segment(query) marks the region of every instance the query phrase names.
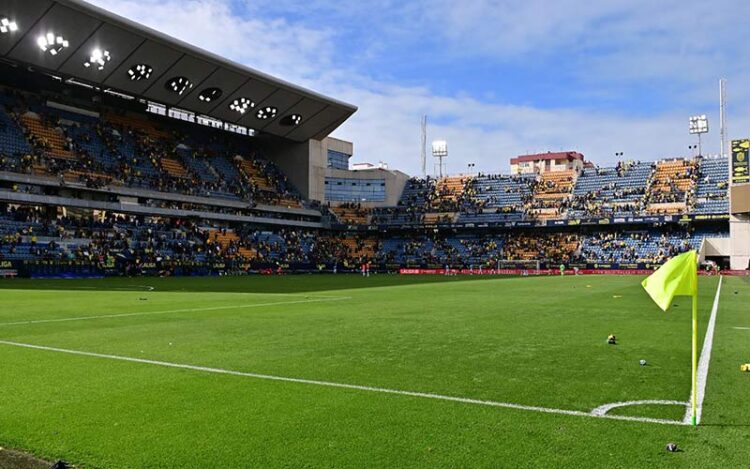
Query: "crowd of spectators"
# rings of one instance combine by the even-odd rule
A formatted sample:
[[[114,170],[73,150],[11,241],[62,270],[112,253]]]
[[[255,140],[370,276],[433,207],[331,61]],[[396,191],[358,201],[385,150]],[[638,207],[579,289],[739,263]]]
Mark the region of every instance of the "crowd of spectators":
[[[119,263],[132,270],[146,264],[246,263],[262,265],[315,264],[335,264],[354,267],[370,260],[377,249],[377,244],[356,235],[338,234],[297,228],[267,229],[246,226],[234,229],[226,226],[214,226],[209,223],[175,218],[148,217],[124,215],[81,213],[72,216],[31,207],[0,204],[0,260],[15,253],[19,246],[28,247],[25,260],[81,261],[103,266]]]
[[[356,224],[366,224],[371,213],[371,209],[363,206],[358,202],[346,202],[337,204],[334,208],[329,201],[327,207],[340,222],[353,225]]]
[[[125,274],[134,274],[148,266],[166,271],[177,266],[211,265],[218,264],[228,269],[267,268],[280,269],[297,266],[346,269],[355,269],[364,262],[390,266],[409,266],[494,267],[500,263],[516,261],[540,261],[550,265],[577,263],[638,263],[657,264],[688,249],[697,249],[706,233],[683,227],[627,231],[613,228],[589,233],[551,232],[520,230],[490,234],[461,234],[440,232],[406,235],[391,234],[369,235],[295,228],[263,229],[251,226],[216,226],[204,221],[98,213],[0,204],[0,260],[18,260],[75,262],[113,269]]]
[[[655,232],[647,230],[626,232],[618,231],[594,233],[587,236],[579,256],[583,260],[613,263],[638,263],[659,264],[676,255],[691,249],[696,249],[696,238],[692,229],[680,229]]]
[[[300,196],[279,168],[254,150],[246,148],[251,144],[246,140],[241,146],[235,143],[236,137],[228,134],[223,140],[214,137],[209,141],[192,142],[190,132],[176,124],[152,123],[144,118],[139,121],[137,126],[129,126],[118,121],[111,121],[104,117],[96,119],[61,112],[43,105],[39,100],[5,89],[2,96],[10,122],[22,131],[32,151],[18,155],[9,155],[0,150],[0,170],[53,175],[63,180],[74,181],[93,188],[114,184],[189,195],[206,196],[221,194],[252,202],[274,204],[300,200]],[[274,190],[264,190],[249,177],[234,177],[211,166],[216,157],[226,160],[222,165],[237,166],[235,159],[239,153],[245,155],[239,158],[250,159],[255,168]],[[51,151],[50,141],[24,124],[23,115],[33,116],[45,129],[52,129],[63,141],[63,149],[71,155],[64,157]],[[184,167],[184,174],[176,175],[162,166],[163,158],[175,160]],[[188,159],[201,159],[203,164],[195,165]],[[232,170],[238,175],[242,175],[242,171]],[[240,146],[243,151],[234,153]]]
[[[567,233],[520,233],[506,239],[503,254],[504,260],[550,260],[553,264],[560,263],[567,263],[575,259],[579,248],[580,239],[578,235]]]
[[[409,180],[397,207],[376,208],[371,223],[382,225],[395,224],[428,224],[451,221],[449,214],[458,214],[458,221],[481,222],[481,215],[501,215],[485,218],[490,221],[517,220],[539,218],[548,219],[632,216],[647,214],[662,214],[689,213],[694,210],[697,201],[726,200],[727,181],[723,173],[713,169],[712,176],[701,173],[702,159],[665,161],[657,163],[642,163],[638,161],[620,161],[613,168],[587,167],[576,180],[575,173],[569,171],[564,174],[532,177],[481,174],[463,179],[463,190],[448,189],[443,180],[431,178],[413,178]],[[711,188],[696,195],[698,184]],[[720,206],[708,205],[703,212]],[[576,189],[580,183],[587,189]]]
[[[645,200],[646,204],[684,203],[688,206],[692,206],[694,202],[696,182],[699,180],[699,172],[697,164],[693,162],[683,161],[677,163],[680,169],[676,171],[671,171],[667,170],[664,174],[660,174],[658,165],[656,172],[647,189]],[[664,163],[665,168],[674,163]]]

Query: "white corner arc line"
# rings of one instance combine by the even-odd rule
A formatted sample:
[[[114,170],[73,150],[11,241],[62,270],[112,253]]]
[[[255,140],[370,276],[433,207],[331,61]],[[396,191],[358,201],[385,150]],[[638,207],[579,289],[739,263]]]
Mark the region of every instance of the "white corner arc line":
[[[144,285],[127,285],[126,288],[128,287],[133,288],[139,288],[148,291],[154,291],[155,289],[155,287],[154,286]]]
[[[595,415],[589,412],[551,408],[477,399],[443,395],[432,393],[400,390],[318,380],[306,379],[237,371],[225,369],[200,366],[100,353],[82,351],[0,340],[0,344],[9,346],[90,357],[144,364],[203,372],[267,380],[361,391],[421,398],[477,405],[553,414],[604,419],[682,426],[684,422],[676,420],[614,415]]]
[[[596,408],[591,411],[591,415],[603,416],[613,409],[622,407],[640,405],[670,405],[689,406],[690,402],[671,400],[637,400],[633,401],[625,401],[606,404]]]
[[[705,395],[708,374],[714,335],[715,325],[718,308],[723,276],[720,276],[710,316],[706,330],[704,341],[698,365],[697,374],[697,392],[696,415],[696,424],[700,423],[702,415],[702,408]],[[688,425],[691,421],[691,410],[688,406],[682,422]]]
[[[0,327],[7,326],[26,325],[91,320],[117,318],[180,313],[215,311],[235,309],[242,309],[262,307],[270,307],[279,305],[302,304],[307,303],[340,301],[350,299],[352,297],[333,297],[329,298],[319,298],[302,300],[259,303],[198,308],[177,309],[160,311],[142,312],[124,313],[104,315],[97,315],[77,317],[65,318],[30,320],[0,323]]]

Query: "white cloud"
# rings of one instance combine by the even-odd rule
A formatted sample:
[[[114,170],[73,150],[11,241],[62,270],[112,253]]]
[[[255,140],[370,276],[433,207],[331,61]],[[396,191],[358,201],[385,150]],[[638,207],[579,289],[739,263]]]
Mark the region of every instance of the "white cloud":
[[[508,159],[519,153],[566,149],[578,150],[597,163],[612,163],[616,152],[624,151],[627,157],[644,160],[688,154],[687,114],[680,108],[673,112],[633,117],[586,109],[542,109],[510,103],[489,103],[465,96],[436,95],[427,87],[411,87],[372,79],[375,74],[354,66],[349,58],[341,55],[341,33],[330,23],[315,19],[325,27],[312,27],[309,21],[263,18],[261,5],[247,10],[258,14],[250,19],[233,11],[226,2],[218,0],[95,0],[96,4],[181,39],[247,65],[357,105],[360,110],[334,134],[355,142],[356,160],[374,162],[382,160],[411,174],[419,174],[420,115],[427,114],[431,121],[429,138],[447,138],[450,148],[449,169],[455,173],[464,169],[467,162],[475,162],[481,171],[507,171]],[[705,103],[717,90],[712,74],[704,70],[706,61],[715,56],[715,43],[703,47],[700,39],[689,37],[677,41],[683,28],[676,23],[688,20],[681,14],[659,19],[651,2],[643,0],[599,2],[526,0],[457,2],[413,1],[407,9],[388,3],[417,29],[438,19],[448,24],[438,24],[456,50],[521,57],[539,50],[579,49],[583,52],[598,45],[613,49],[590,63],[588,70],[597,76],[616,75],[623,80],[651,77],[667,80],[696,68],[703,90],[691,84],[681,93]],[[740,131],[750,125],[750,115],[739,105],[730,112],[730,129]],[[311,0],[309,11],[325,14],[330,6],[329,0]],[[400,24],[379,25],[373,18],[371,35],[388,29],[399,30]],[[706,148],[718,152],[718,131],[706,141]],[[605,34],[623,34],[625,47],[619,48]],[[273,2],[280,11],[291,7],[289,0]],[[372,17],[393,16],[382,8],[373,10]],[[351,14],[366,15],[367,7],[358,4]],[[651,35],[651,47],[643,49],[644,38],[637,35]],[[383,39],[385,43],[401,35],[403,30]],[[730,82],[730,98],[733,86],[740,86],[739,80]],[[712,25],[719,19],[706,16],[706,21]],[[679,9],[680,2],[669,0],[668,4]],[[669,51],[685,49],[684,57]],[[308,10],[300,6],[299,16],[304,17]],[[716,113],[709,113],[716,128]],[[644,12],[633,13],[633,8],[643,8]],[[606,26],[590,29],[603,21]],[[339,8],[336,15],[346,14]]]
[[[692,141],[688,134],[686,117],[682,115],[662,115],[651,118],[633,119],[572,110],[544,110],[519,106],[485,104],[471,98],[444,98],[432,96],[426,90],[391,87],[380,91],[342,90],[342,94],[359,103],[361,109],[337,132],[340,136],[354,141],[358,160],[377,161],[381,159],[391,163],[392,167],[404,169],[413,174],[419,172],[420,138],[419,118],[423,113],[439,121],[449,120],[449,124],[429,124],[429,140],[443,138],[449,141],[450,154],[448,162],[450,171],[459,172],[465,170],[467,162],[474,162],[482,172],[508,172],[508,160],[517,154],[561,150],[580,150],[595,162],[600,164],[615,161],[614,152],[625,152],[627,158],[649,160],[669,156],[682,156],[688,152],[687,147]],[[431,160],[427,170],[432,171]]]
[[[291,81],[300,81],[319,74],[320,70],[331,66],[329,60],[333,55],[331,34],[324,29],[311,29],[297,24],[293,25],[282,19],[243,18],[234,14],[226,1],[217,0],[89,0],[94,4],[198,47],[241,63],[269,74],[281,76]]]

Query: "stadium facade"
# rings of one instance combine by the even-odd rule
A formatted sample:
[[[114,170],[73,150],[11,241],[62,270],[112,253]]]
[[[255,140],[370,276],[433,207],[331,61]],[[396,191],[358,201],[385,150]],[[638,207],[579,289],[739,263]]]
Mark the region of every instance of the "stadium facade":
[[[496,270],[513,267],[565,265],[585,269],[649,269],[685,249],[698,249],[702,258],[735,270],[746,270],[750,261],[750,185],[747,178],[748,140],[736,140],[731,156],[675,158],[654,162],[623,161],[610,168],[598,168],[577,152],[517,156],[511,160],[512,175],[478,174],[420,179],[378,165],[359,170],[349,169],[354,145],[328,136],[356,111],[355,107],[242,66],[76,0],[8,0],[0,13],[0,271],[5,276],[90,276],[136,274],[217,274],[221,273],[355,270],[368,263],[383,271],[434,269]]]

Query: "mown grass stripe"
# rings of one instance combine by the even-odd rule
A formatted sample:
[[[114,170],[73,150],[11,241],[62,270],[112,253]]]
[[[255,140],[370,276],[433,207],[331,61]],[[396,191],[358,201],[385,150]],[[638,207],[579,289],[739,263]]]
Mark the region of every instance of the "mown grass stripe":
[[[192,308],[145,312],[122,313],[105,315],[97,315],[65,318],[30,320],[0,323],[0,327],[5,326],[27,325],[76,321],[104,319],[168,314],[177,313],[201,312],[237,309],[242,309],[283,305],[302,304],[307,303],[340,301],[350,299],[352,297],[332,297],[330,298],[321,298],[290,301],[259,303],[199,308]]]
[[[328,387],[429,399],[476,405],[505,408],[517,410],[582,417],[629,421],[667,425],[685,425],[683,421],[628,416],[599,414],[590,412],[524,405],[511,403],[476,399],[423,392],[400,390],[352,384],[280,376],[247,372],[154,360],[116,355],[82,351],[0,340],[0,344],[23,348],[76,355],[173,368],[195,371],[252,378],[258,379]]]

